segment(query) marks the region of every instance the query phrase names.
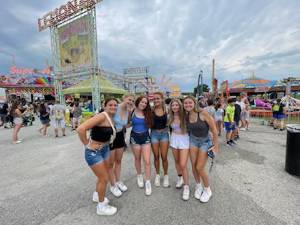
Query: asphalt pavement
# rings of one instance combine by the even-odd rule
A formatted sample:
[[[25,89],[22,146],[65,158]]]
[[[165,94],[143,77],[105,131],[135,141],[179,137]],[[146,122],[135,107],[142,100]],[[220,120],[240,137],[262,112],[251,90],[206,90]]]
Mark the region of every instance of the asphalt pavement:
[[[152,186],[153,193],[150,197],[145,196],[144,190],[137,188],[133,156],[129,148],[125,153],[122,164],[122,177],[129,190],[119,198],[113,197],[111,193],[107,191],[107,197],[111,200],[111,204],[118,207],[118,213],[111,217],[96,216],[96,204],[92,202],[92,194],[95,188],[95,178],[84,160],[84,150],[75,132],[68,129],[66,137],[55,138],[51,128],[49,137],[42,137],[37,130],[39,125],[21,128],[20,137],[24,139],[23,143],[15,145],[11,143],[12,130],[0,128],[0,225],[27,225],[31,224],[60,225],[128,224],[132,225],[153,224],[178,224],[182,225],[201,224],[223,225],[260,224],[274,225],[278,224],[295,225],[300,225],[300,178],[288,174],[284,171],[286,131],[281,132],[253,122],[250,130],[241,132],[241,138],[237,146],[231,148],[224,145],[224,134],[220,140],[221,144],[221,153],[217,158],[210,174],[211,188],[213,192],[213,196],[209,202],[204,204],[193,198],[194,180],[191,174],[191,165],[189,164],[191,187],[191,196],[189,201],[181,201],[181,190],[175,189],[176,175],[171,149],[169,153],[169,172],[171,187],[167,188]],[[154,167],[152,162],[152,185],[154,178]]]

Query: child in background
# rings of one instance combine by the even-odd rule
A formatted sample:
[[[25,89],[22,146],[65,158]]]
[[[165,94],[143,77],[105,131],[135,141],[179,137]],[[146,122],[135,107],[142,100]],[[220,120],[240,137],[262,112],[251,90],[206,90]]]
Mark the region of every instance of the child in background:
[[[216,110],[215,115],[215,119],[216,125],[218,132],[218,136],[221,136],[222,125],[223,121],[224,110],[221,104],[222,103],[217,103],[215,110]]]

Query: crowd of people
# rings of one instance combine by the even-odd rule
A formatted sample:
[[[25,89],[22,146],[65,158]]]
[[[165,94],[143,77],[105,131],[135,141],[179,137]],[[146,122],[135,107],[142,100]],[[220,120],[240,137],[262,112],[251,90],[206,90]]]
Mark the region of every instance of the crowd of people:
[[[23,139],[19,138],[19,132],[22,127],[27,126],[32,126],[36,119],[39,119],[41,126],[38,130],[42,136],[47,137],[48,135],[48,129],[51,125],[54,129],[54,136],[57,137],[59,136],[59,132],[61,129],[62,136],[66,136],[66,125],[68,125],[74,130],[80,125],[82,114],[83,103],[78,101],[69,102],[66,106],[58,102],[60,101],[45,101],[37,100],[33,102],[29,102],[22,98],[13,98],[8,101],[1,104],[0,111],[0,127],[4,127],[6,129],[13,129],[12,142],[14,144],[18,144],[22,143]]]
[[[213,158],[219,152],[219,143],[218,139],[224,127],[226,134],[226,144],[230,147],[234,146],[239,138],[239,131],[249,129],[249,102],[245,94],[235,98],[229,98],[225,100],[219,98],[213,99],[201,96],[198,102],[193,96],[188,96],[182,99],[165,99],[163,93],[156,91],[152,102],[145,96],[135,96],[131,94],[124,95],[121,104],[114,97],[105,100],[102,111],[81,124],[82,106],[80,102],[71,102],[66,106],[58,102],[41,102],[30,104],[20,100],[10,102],[1,109],[1,119],[6,127],[8,123],[7,117],[11,117],[13,129],[13,143],[17,144],[23,142],[18,137],[18,132],[24,124],[25,115],[30,117],[32,122],[37,114],[41,125],[38,132],[47,137],[48,129],[51,125],[54,127],[55,137],[59,137],[59,130],[61,130],[61,136],[65,136],[66,114],[68,110],[72,129],[77,131],[79,137],[85,148],[85,160],[97,178],[96,188],[92,196],[93,201],[97,203],[97,215],[112,215],[117,212],[117,208],[110,205],[105,195],[107,184],[110,183],[110,193],[119,198],[128,188],[121,179],[121,163],[126,146],[125,135],[127,128],[131,127],[130,136],[130,144],[134,159],[137,186],[144,190],[146,196],[150,196],[152,192],[151,175],[151,154],[153,154],[155,171],[154,178],[154,185],[158,187],[162,186],[166,188],[170,186],[168,152],[171,147],[177,175],[175,187],[182,190],[182,199],[186,201],[190,199],[190,185],[188,167],[188,161],[190,161],[195,184],[193,196],[201,202],[208,202],[212,195],[208,174],[205,168],[209,157]]]
[[[160,187],[162,181],[162,185],[165,189],[170,186],[168,151],[172,149],[177,175],[177,179],[174,179],[175,187],[182,190],[182,199],[186,201],[190,199],[190,185],[188,167],[188,161],[191,161],[192,172],[195,182],[193,196],[201,202],[208,202],[212,195],[208,174],[205,168],[209,157],[213,158],[219,152],[219,138],[222,134],[223,125],[226,133],[226,145],[232,147],[239,138],[239,130],[249,130],[249,103],[247,97],[243,94],[237,98],[228,98],[225,103],[223,99],[211,99],[203,97],[198,101],[193,96],[188,96],[182,99],[173,99],[165,100],[163,93],[157,92],[153,94],[153,103],[145,96],[124,95],[122,103],[113,98],[106,99],[102,112],[87,120],[77,128],[78,135],[85,148],[85,160],[97,178],[96,188],[92,197],[93,201],[97,203],[97,215],[113,215],[117,212],[117,208],[109,204],[109,200],[105,197],[106,187],[110,182],[110,193],[119,198],[128,188],[121,179],[121,165],[123,153],[126,147],[125,136],[127,128],[131,127],[130,136],[130,143],[134,158],[137,187],[143,189],[146,196],[150,196],[152,192],[151,176],[153,176],[155,186]],[[151,175],[151,153],[154,159],[155,174]],[[142,174],[142,159],[144,174]],[[162,163],[162,171],[160,166]]]

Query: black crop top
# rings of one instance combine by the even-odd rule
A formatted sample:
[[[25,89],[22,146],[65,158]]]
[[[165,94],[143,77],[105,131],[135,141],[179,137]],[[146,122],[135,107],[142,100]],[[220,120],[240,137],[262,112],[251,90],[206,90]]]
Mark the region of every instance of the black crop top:
[[[111,127],[104,127],[96,126],[91,129],[90,136],[92,140],[100,142],[108,142],[110,140],[111,136],[113,133],[113,131]]]
[[[166,112],[165,114],[161,116],[157,116],[155,113],[155,112],[152,113],[153,121],[153,125],[152,129],[160,129],[158,130],[165,129],[167,126],[167,116]]]

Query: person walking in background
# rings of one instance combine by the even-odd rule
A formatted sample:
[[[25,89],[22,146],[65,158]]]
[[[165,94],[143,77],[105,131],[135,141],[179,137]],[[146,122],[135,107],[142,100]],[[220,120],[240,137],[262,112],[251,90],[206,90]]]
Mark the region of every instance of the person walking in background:
[[[185,116],[182,104],[179,99],[173,99],[170,104],[169,119],[168,125],[169,125],[171,130],[170,145],[173,151],[172,151],[174,158],[176,171],[178,176],[176,186],[179,190],[183,185],[182,200],[188,200],[190,195],[189,180],[187,165],[189,153],[189,136],[187,132]]]
[[[60,104],[59,100],[56,100],[55,104],[54,105],[51,110],[51,114],[53,117],[54,118],[53,123],[55,131],[55,137],[58,137],[58,129],[61,129],[62,131],[62,135],[65,136],[66,136],[65,131],[65,111],[66,109],[64,105]]]
[[[160,92],[155,92],[153,96],[154,98],[154,107],[152,111],[152,115],[153,125],[151,129],[151,139],[152,149],[154,157],[154,164],[156,171],[155,181],[154,183],[156,187],[160,187],[160,158],[162,159],[163,171],[164,169],[163,187],[169,187],[168,165],[168,161],[169,135],[169,130],[167,124],[167,113],[164,101],[164,95]]]
[[[215,118],[215,114],[216,112],[214,104],[214,101],[212,99],[208,99],[207,104],[208,106],[204,108],[209,114],[210,116],[211,114],[212,118]]]
[[[281,99],[277,99],[275,104],[274,104],[272,108],[274,120],[274,129],[280,129],[282,132],[284,129],[284,122],[285,114],[284,105],[285,104],[281,103]]]
[[[0,127],[3,126],[5,127],[3,128],[8,128],[7,124],[8,116],[8,107],[9,109],[7,102],[5,102],[0,109],[0,118],[1,122]]]
[[[218,136],[221,136],[222,126],[223,122],[224,110],[221,104],[222,103],[218,103],[216,104],[215,121],[218,132]]]
[[[249,124],[250,118],[249,105],[246,105],[245,108],[245,117],[244,115],[245,122],[245,126],[246,130],[249,130]]]
[[[116,131],[113,124],[112,118],[116,112],[117,106],[117,99],[111,98],[106,100],[104,104],[105,110],[102,112],[89,119],[79,126],[76,130],[81,141],[85,147],[85,159],[88,165],[96,176],[97,177],[96,190],[93,194],[93,201],[98,203],[96,211],[98,215],[106,215],[108,216],[113,215],[117,212],[117,208],[109,205],[109,200],[105,197],[106,187],[109,179],[108,168],[108,161],[110,152],[109,147],[109,143],[112,143],[116,135]],[[87,131],[90,130],[90,138],[87,138]]]
[[[236,143],[233,140],[233,132],[235,129],[234,115],[235,109],[234,104],[235,100],[233,98],[229,98],[228,101],[228,103],[225,110],[224,123],[224,125],[226,133],[226,142],[227,146],[231,146]]]
[[[70,120],[71,118],[71,114],[72,116],[72,129],[77,129],[77,128],[80,124],[80,123],[82,116],[82,110],[80,106],[79,107],[79,102],[75,102],[70,112]]]
[[[135,109],[132,114],[131,119],[132,130],[130,136],[130,141],[135,160],[135,166],[137,174],[137,183],[139,188],[143,188],[145,185],[145,193],[148,197],[152,192],[151,181],[150,182],[151,175],[151,165],[150,161],[151,157],[151,144],[149,132],[149,128],[152,127],[152,120],[151,109],[149,103],[149,101],[146,96],[141,96],[136,99],[135,104]],[[145,177],[146,181],[144,186],[143,177],[141,167],[141,157],[143,156],[145,171]]]
[[[123,96],[123,103],[119,104],[116,112],[113,118],[116,128],[117,133],[116,134],[116,138],[110,147],[109,168],[109,177],[111,186],[110,189],[111,192],[114,196],[119,197],[123,194],[121,193],[128,190],[127,186],[122,182],[120,178],[121,174],[121,163],[126,144],[125,141],[125,136],[126,128],[129,122],[129,116],[133,108],[134,104],[134,95],[128,94]]]
[[[40,121],[42,125],[42,126],[39,130],[40,133],[45,136],[47,135],[47,130],[49,126],[50,128],[50,111],[46,103],[41,103],[39,109]]]
[[[249,108],[250,104],[248,99],[246,93],[241,93],[240,95],[240,99],[239,104],[241,107],[241,126],[240,130],[243,131],[247,130],[246,129],[247,123],[246,118],[248,113],[249,115]],[[249,124],[249,121],[248,122]]]
[[[27,110],[23,111],[22,104],[17,102],[13,102],[12,105],[11,110],[10,108],[10,113],[13,118],[14,125],[13,132],[13,144],[18,144],[22,142],[22,141],[23,140],[18,138],[18,134],[23,124],[23,115],[28,112],[25,111]]]
[[[189,96],[184,98],[183,103],[184,109],[187,115],[187,129],[189,132],[190,138],[189,136],[190,147],[189,149],[193,172],[196,183],[194,197],[202,202],[208,202],[212,194],[210,187],[208,174],[205,170],[205,166],[208,158],[208,151],[212,154],[217,154],[219,147],[218,139],[218,135],[214,120],[208,113],[208,112],[200,108],[198,112],[196,109],[196,101],[193,97]],[[202,179],[203,186],[200,184]],[[209,131],[212,133],[210,137]]]
[[[235,124],[234,126],[235,128],[233,132],[233,138],[236,142],[239,138],[239,128],[241,116],[241,111],[242,111],[241,107],[241,103],[239,98],[238,98],[234,105],[235,110],[234,113],[234,120]]]

